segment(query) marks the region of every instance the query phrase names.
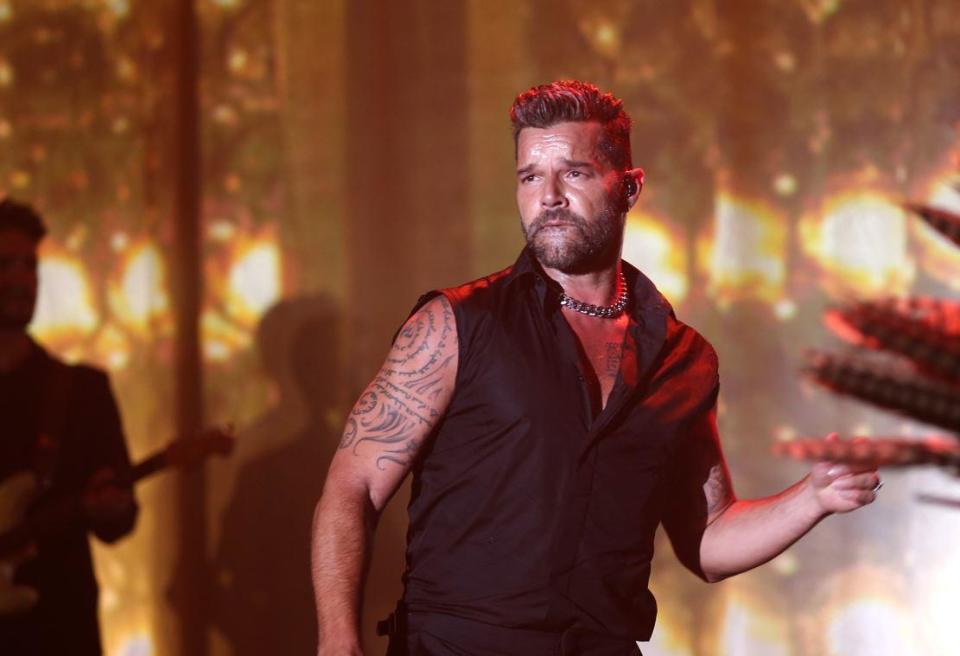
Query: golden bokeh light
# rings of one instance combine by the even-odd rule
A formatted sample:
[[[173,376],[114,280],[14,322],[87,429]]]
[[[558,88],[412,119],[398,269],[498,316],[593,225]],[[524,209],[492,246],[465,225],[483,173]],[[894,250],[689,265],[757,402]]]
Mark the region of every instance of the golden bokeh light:
[[[687,267],[687,253],[686,246],[681,235],[671,229],[665,220],[648,214],[633,212],[628,215],[625,230],[623,248],[623,258],[644,272],[656,285],[661,292],[674,304],[682,302],[688,293]]]
[[[120,18],[126,17],[130,11],[130,0],[105,0],[104,4],[106,9],[114,15],[115,17]]]
[[[229,361],[236,351],[248,347],[251,342],[250,332],[239,327],[218,312],[209,309],[201,316],[201,329],[203,337],[203,354],[208,361],[217,362],[224,362]]]
[[[715,654],[736,654],[740,656],[791,656],[791,651],[788,643],[789,635],[787,623],[783,617],[770,612],[767,601],[751,604],[733,593],[727,600],[723,621],[723,627],[719,644]]]
[[[912,630],[908,621],[909,614],[903,605],[893,600],[879,597],[862,597],[851,601],[837,610],[828,628],[829,656],[848,656],[854,653],[895,653],[905,656],[922,654],[917,650]]]
[[[124,630],[117,630],[118,636],[114,644],[107,645],[105,651],[108,656],[153,656],[156,652],[156,646],[153,637],[147,632],[145,628],[131,628]]]
[[[684,626],[666,621],[664,617],[659,616],[653,634],[649,643],[637,643],[645,652],[658,656],[693,656],[693,652],[687,644],[688,640],[687,630]]]
[[[158,245],[146,240],[140,240],[128,245],[125,240],[119,238],[115,245],[119,244],[123,251],[120,270],[117,275],[108,282],[108,296],[111,310],[116,319],[132,332],[141,336],[158,329],[163,330],[169,329],[172,324],[164,261]]]
[[[42,247],[38,268],[40,281],[36,309],[30,331],[37,339],[55,351],[73,354],[79,342],[96,330],[99,320],[93,297],[92,286],[88,273],[81,259],[51,241],[47,241]]]
[[[708,292],[722,309],[738,299],[753,299],[775,304],[783,298],[786,278],[785,258],[787,235],[785,218],[763,201],[739,197],[723,191],[716,198],[713,234],[698,243],[698,261],[700,268],[706,271],[709,281]]]
[[[234,252],[234,257],[229,269],[226,300],[228,313],[246,327],[254,327],[262,314],[280,298],[281,286],[280,249],[271,230],[264,234],[248,241],[243,239]]]
[[[823,583],[822,598],[818,600],[817,623],[824,627],[822,651],[827,656],[849,656],[853,654],[896,654],[904,656],[919,656],[925,652],[918,647],[914,627],[910,621],[909,602],[905,597],[907,583],[897,571],[866,564],[860,564],[838,571]]]
[[[212,362],[226,362],[238,351],[248,348],[252,342],[253,333],[263,314],[281,298],[283,290],[282,259],[275,226],[268,225],[254,231],[224,219],[215,219],[208,227],[208,239],[214,253],[207,259],[205,271],[208,291],[208,299],[201,320],[204,358]]]
[[[102,363],[112,371],[120,371],[128,366],[131,356],[131,346],[130,341],[125,333],[111,323],[102,327],[98,332],[94,342],[93,351],[96,361]]]
[[[836,297],[872,297],[903,293],[910,287],[915,275],[915,265],[907,250],[906,214],[894,199],[884,192],[855,188],[832,195],[814,212],[809,213],[801,220],[799,229],[802,246],[807,255],[814,260],[822,272],[821,283],[826,292]]]

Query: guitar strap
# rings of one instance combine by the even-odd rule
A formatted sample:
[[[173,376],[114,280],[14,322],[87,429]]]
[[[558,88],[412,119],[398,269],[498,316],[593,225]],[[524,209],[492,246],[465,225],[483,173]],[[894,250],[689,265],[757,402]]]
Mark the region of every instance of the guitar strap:
[[[67,408],[70,397],[73,376],[71,367],[52,358],[46,358],[43,387],[37,438],[34,449],[34,470],[38,481],[40,493],[47,490],[52,486],[58,465],[60,445],[67,418]]]

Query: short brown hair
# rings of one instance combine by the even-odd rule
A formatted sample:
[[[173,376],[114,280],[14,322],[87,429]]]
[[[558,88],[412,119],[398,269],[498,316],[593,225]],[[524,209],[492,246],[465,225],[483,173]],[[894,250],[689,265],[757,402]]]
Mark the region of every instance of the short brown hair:
[[[26,235],[38,244],[46,234],[47,230],[40,215],[30,206],[16,201],[10,198],[0,199],[0,230],[16,230]]]
[[[525,128],[546,128],[561,122],[598,122],[603,126],[600,148],[614,167],[620,170],[632,168],[630,140],[631,119],[623,108],[623,102],[610,93],[603,93],[593,84],[575,80],[560,80],[532,88],[518,95],[510,109],[515,147],[515,156],[520,131]]]

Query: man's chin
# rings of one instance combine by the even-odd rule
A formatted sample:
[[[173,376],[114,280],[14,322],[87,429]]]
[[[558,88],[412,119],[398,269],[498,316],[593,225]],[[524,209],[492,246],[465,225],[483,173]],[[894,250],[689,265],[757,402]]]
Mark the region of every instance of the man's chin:
[[[543,243],[543,240],[535,240],[528,245],[538,261],[543,267],[560,270],[564,270],[574,259],[566,248],[561,245],[554,243]]]
[[[574,274],[580,272],[589,266],[589,258],[584,257],[583,254],[559,249],[539,249],[534,248],[533,252],[541,266],[569,274]]]
[[[541,266],[570,275],[577,275],[601,270],[610,264],[603,252],[587,252],[581,249],[573,248],[566,244],[546,243],[536,239],[528,245]]]
[[[32,317],[4,316],[0,314],[0,332],[6,333],[23,332],[27,329]]]

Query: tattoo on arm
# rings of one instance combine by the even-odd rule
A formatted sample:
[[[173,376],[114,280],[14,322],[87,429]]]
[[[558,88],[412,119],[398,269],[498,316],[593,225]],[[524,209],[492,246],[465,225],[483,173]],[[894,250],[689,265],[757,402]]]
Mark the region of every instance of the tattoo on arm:
[[[708,517],[723,509],[733,501],[733,495],[729,479],[722,463],[718,463],[710,468],[708,479],[704,485],[704,489],[707,505],[707,513]]]
[[[414,315],[401,330],[384,365],[354,407],[339,445],[341,449],[352,448],[353,455],[358,455],[359,446],[366,443],[380,447],[375,460],[377,467],[383,470],[388,463],[409,466],[422,441],[436,425],[439,419],[438,403],[448,390],[445,381],[455,357],[450,351],[454,345],[455,320],[449,302],[441,297],[441,302],[428,304]]]

